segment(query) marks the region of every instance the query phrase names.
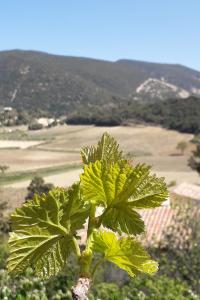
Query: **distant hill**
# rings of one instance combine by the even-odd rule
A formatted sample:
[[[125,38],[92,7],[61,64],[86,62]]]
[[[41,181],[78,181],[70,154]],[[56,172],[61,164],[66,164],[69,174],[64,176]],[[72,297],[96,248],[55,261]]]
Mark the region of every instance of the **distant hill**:
[[[178,88],[178,89],[182,89],[186,91],[191,94],[200,94],[200,72],[184,66],[176,64],[169,64],[153,63],[145,62],[130,60],[119,60],[117,63],[122,66],[126,66],[130,68],[136,69],[137,68],[147,74],[148,74],[148,78],[152,78],[162,81],[160,82],[165,82]]]
[[[19,109],[34,110],[38,109],[51,112],[58,114],[64,114],[72,112],[80,105],[110,106],[114,106],[119,103],[123,105],[123,101],[141,100],[146,101],[150,99],[184,98],[190,95],[200,95],[200,72],[185,67],[180,65],[173,65],[150,63],[128,60],[120,60],[116,62],[112,62],[85,58],[53,55],[45,53],[33,51],[12,50],[14,51],[0,51],[0,105],[5,106],[10,106]]]

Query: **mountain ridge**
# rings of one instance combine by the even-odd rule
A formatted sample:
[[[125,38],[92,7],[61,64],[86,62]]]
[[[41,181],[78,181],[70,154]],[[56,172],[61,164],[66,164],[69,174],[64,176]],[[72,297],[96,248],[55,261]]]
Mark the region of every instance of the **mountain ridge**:
[[[200,73],[200,70],[190,67],[180,63],[172,63],[151,61],[145,60],[126,58],[120,58],[115,60],[111,60],[98,58],[86,56],[70,55],[59,54],[55,54],[50,52],[37,50],[25,49],[16,48],[14,49],[8,49],[0,50],[0,54],[6,52],[4,53],[15,52],[21,52],[28,53],[41,54],[66,58],[72,58],[76,59],[76,58],[80,59],[97,61],[104,62],[115,63],[119,63],[127,61],[128,62],[134,62],[148,64],[155,65],[159,65],[180,67],[182,68],[183,67],[192,71],[196,71],[196,72]]]
[[[0,51],[0,105],[31,110],[38,108],[42,110],[53,112],[58,114],[71,112],[75,109],[77,105],[114,105],[118,102],[129,101],[140,100],[145,101],[156,98],[163,100],[170,97],[181,98],[180,90],[184,91],[190,94],[200,95],[200,72],[178,64],[165,64],[123,59],[114,62],[110,61],[71,56],[56,55],[38,51],[16,50]],[[145,93],[137,93],[137,88],[149,80],[148,84]]]

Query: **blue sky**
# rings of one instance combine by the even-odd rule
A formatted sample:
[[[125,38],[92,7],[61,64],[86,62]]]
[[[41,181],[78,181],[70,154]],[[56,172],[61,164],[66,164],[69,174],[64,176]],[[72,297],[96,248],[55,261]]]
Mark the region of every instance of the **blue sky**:
[[[125,58],[149,61],[175,63],[180,63],[191,67],[200,70],[200,0],[104,0],[2,0],[0,3],[0,50],[13,49],[28,49],[39,50],[57,54],[90,57],[111,60],[116,60],[121,58]]]

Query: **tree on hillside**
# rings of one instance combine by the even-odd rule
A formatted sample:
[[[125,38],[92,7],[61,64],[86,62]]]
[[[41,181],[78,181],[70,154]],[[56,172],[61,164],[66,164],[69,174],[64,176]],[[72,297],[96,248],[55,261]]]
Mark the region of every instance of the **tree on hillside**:
[[[83,148],[81,154],[84,167],[80,180],[67,189],[57,187],[46,194],[35,195],[33,199],[28,201],[20,208],[16,209],[12,216],[13,231],[10,236],[9,243],[10,256],[8,260],[8,269],[10,273],[17,275],[24,272],[26,268],[32,266],[36,275],[42,278],[48,278],[55,275],[65,268],[67,259],[71,253],[76,257],[79,269],[77,282],[71,291],[73,300],[86,300],[95,274],[99,266],[106,261],[110,262],[127,272],[130,278],[142,273],[153,274],[159,269],[156,261],[152,260],[140,241],[135,237],[145,232],[145,225],[138,210],[159,207],[168,197],[167,187],[163,179],[150,174],[150,167],[144,164],[139,164],[133,167],[124,157],[116,141],[105,132],[97,146]],[[86,239],[84,247],[80,247],[80,231],[85,225]],[[98,258],[94,259],[98,253]]]
[[[0,165],[0,170],[2,175],[6,174],[5,173],[9,168],[9,166],[5,165]]]
[[[28,130],[41,130],[43,127],[43,125],[35,121],[31,122],[28,126]]]
[[[194,170],[198,172],[199,176],[200,174],[200,144],[198,144],[195,151],[193,151],[193,155],[190,157],[189,162],[188,161],[190,167]]]
[[[5,234],[9,232],[10,228],[10,223],[8,219],[9,218],[4,216],[4,212],[7,208],[7,203],[5,201],[1,201],[1,198],[0,201],[0,237],[3,234]]]
[[[181,155],[184,155],[184,153],[187,147],[187,142],[185,141],[180,141],[177,145],[176,149],[180,151]]]
[[[50,183],[45,183],[44,179],[41,177],[37,176],[33,178],[30,184],[27,189],[28,191],[28,193],[25,199],[25,200],[32,199],[35,193],[36,194],[41,195],[43,193],[47,193],[54,188],[54,185]]]
[[[196,134],[198,135],[195,135],[191,141],[192,143],[196,144],[200,144],[200,134]]]

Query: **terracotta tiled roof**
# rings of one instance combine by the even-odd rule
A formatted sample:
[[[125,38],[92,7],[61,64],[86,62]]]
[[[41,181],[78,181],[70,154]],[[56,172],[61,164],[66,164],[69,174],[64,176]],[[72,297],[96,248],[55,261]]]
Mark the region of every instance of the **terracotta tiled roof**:
[[[169,206],[162,206],[157,208],[151,209],[147,209],[140,212],[145,223],[146,227],[146,241],[147,243],[151,243],[155,241],[160,241],[163,236],[164,231],[170,224],[172,220],[173,212],[172,208]]]
[[[181,183],[181,184],[175,187],[172,191],[172,193],[182,196],[190,198],[197,200],[200,200],[200,186],[188,183]]]

